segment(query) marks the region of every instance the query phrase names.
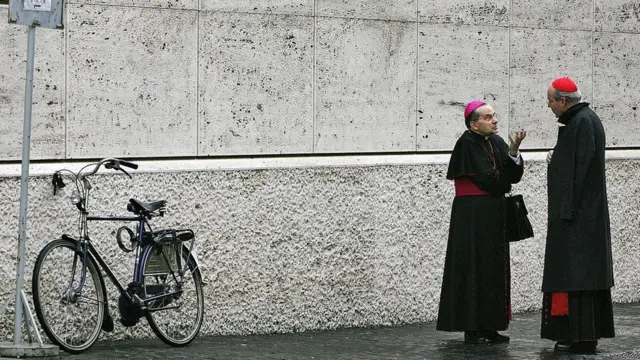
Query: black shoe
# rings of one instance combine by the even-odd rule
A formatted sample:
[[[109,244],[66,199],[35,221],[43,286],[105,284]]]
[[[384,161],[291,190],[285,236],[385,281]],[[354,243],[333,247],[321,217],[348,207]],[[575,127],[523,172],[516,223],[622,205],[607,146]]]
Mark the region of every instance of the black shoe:
[[[484,344],[489,342],[489,341],[486,337],[482,336],[476,331],[465,331],[464,334],[465,343],[468,344]]]
[[[563,351],[568,352],[570,349],[572,343],[567,341],[559,341],[555,343],[554,350],[559,351]]]
[[[559,341],[554,345],[554,350],[579,354],[590,354],[595,352],[598,342],[596,341],[568,342],[570,341]]]
[[[508,343],[511,339],[507,336],[499,334],[497,331],[489,330],[485,331],[484,332],[484,336],[489,342],[494,343]]]
[[[597,341],[579,341],[581,342],[576,342],[572,343],[569,349],[569,352],[577,354],[592,354],[596,352],[596,348],[598,343]]]

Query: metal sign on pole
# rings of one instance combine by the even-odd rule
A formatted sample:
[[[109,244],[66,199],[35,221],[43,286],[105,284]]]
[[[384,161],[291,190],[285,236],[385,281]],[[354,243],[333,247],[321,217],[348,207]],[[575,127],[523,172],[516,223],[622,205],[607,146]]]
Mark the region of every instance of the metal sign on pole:
[[[9,7],[9,23],[24,25],[28,26],[26,79],[24,111],[22,169],[20,185],[20,206],[18,240],[18,261],[16,274],[14,343],[0,343],[0,356],[8,357],[36,357],[57,356],[59,352],[58,346],[48,345],[43,343],[23,289],[24,279],[24,273],[27,209],[30,154],[31,121],[32,105],[33,80],[35,49],[35,27],[43,27],[55,29],[63,29],[62,17],[64,8],[63,0],[10,0]],[[22,324],[23,318],[25,323],[30,342],[22,343]],[[38,342],[34,343],[31,337],[31,331],[35,332]],[[0,312],[5,311],[12,299],[8,299]]]

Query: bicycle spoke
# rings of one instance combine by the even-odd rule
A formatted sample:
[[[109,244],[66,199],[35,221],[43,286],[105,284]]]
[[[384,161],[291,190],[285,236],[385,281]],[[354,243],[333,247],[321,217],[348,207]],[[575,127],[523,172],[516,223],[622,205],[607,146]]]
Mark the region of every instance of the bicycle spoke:
[[[82,297],[76,302],[80,303],[91,304],[106,304],[106,302],[105,301],[101,301],[97,299],[89,299]]]

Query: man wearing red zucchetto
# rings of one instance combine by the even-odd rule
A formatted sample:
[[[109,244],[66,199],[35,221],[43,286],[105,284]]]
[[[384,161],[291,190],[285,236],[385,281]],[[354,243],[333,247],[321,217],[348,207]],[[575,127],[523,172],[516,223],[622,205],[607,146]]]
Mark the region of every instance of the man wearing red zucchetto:
[[[605,134],[603,126],[599,118],[586,102],[581,102],[581,94],[576,84],[567,76],[552,82],[547,91],[547,104],[558,119],[560,125],[556,146],[547,155],[548,223],[542,288],[543,294],[541,337],[556,341],[555,350],[579,353],[590,353],[595,351],[599,338],[614,338],[614,330],[611,289],[614,284],[613,274],[610,227],[605,171]]]

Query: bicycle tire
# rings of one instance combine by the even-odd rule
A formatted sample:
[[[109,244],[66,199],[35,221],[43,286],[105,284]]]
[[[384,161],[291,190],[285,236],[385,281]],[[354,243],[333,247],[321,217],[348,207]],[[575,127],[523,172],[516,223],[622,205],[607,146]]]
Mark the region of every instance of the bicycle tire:
[[[104,320],[106,308],[106,290],[104,280],[92,256],[87,253],[87,276],[81,293],[75,296],[75,292],[68,292],[69,288],[77,283],[81,277],[82,259],[76,251],[77,242],[66,239],[58,239],[49,243],[40,251],[35,264],[32,279],[32,286],[34,306],[39,323],[51,342],[67,352],[75,354],[82,353],[91,347],[98,340]],[[85,303],[89,304],[88,309],[94,308],[97,313],[95,317],[76,318],[68,314],[75,307],[79,308]],[[65,269],[65,258],[69,256],[73,263],[70,267],[69,276],[56,277],[55,272]],[[63,332],[59,326],[71,321],[69,332]],[[55,259],[54,251],[60,249],[64,251],[60,259]],[[86,338],[80,328],[87,325],[90,326]],[[52,256],[54,257],[51,269],[46,261]],[[60,309],[49,309],[56,301]],[[73,299],[63,298],[65,293],[72,294]],[[91,291],[95,291],[95,298],[90,298]],[[53,295],[53,302],[45,297]],[[58,290],[57,295],[51,290]],[[89,296],[82,294],[86,292]],[[72,273],[75,267],[76,272]],[[72,279],[70,274],[74,274]]]
[[[186,247],[182,247],[183,261],[188,261],[188,268],[185,274],[185,279],[183,288],[188,285],[196,295],[195,303],[185,305],[185,301],[194,301],[185,297],[186,291],[179,296],[163,299],[161,302],[153,304],[145,311],[145,316],[154,333],[165,343],[174,347],[180,347],[188,345],[198,334],[204,318],[204,297],[202,280],[200,271],[194,259],[190,254]],[[141,270],[142,282],[145,293],[145,297],[149,297],[148,290],[150,286],[171,286],[172,279],[167,275],[168,281],[161,282],[156,275],[144,275],[147,271],[152,259],[151,252],[158,248],[151,244],[144,253]],[[175,318],[170,317],[173,312],[176,308],[154,311],[154,307],[172,307],[179,306],[178,310],[183,309],[190,310],[188,305],[195,305],[195,313],[191,320],[179,315]],[[176,322],[187,319],[189,328],[182,324]],[[155,282],[149,281],[153,277]],[[164,292],[171,292],[165,289]],[[178,337],[171,334],[178,334]]]

